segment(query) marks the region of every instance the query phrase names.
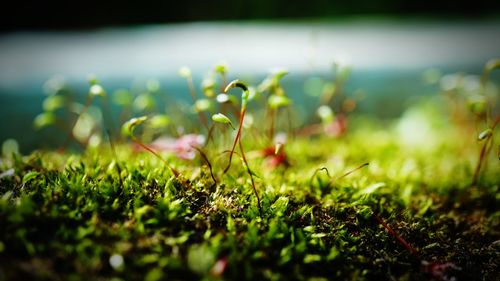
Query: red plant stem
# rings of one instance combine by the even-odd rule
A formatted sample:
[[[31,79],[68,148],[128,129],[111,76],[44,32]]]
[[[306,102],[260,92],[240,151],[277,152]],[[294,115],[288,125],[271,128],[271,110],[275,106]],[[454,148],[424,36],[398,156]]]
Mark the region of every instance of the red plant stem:
[[[365,163],[361,165],[354,169],[350,171],[349,171],[343,175],[337,178],[336,180],[341,179],[360,169],[364,167],[369,165],[369,163]]]
[[[493,137],[493,132],[484,142],[480,152],[478,162],[476,168],[474,172],[472,184],[470,185],[475,185],[478,183],[479,179],[480,171],[483,163],[484,163],[486,155],[488,150],[488,146]],[[497,116],[497,117],[491,129],[493,131],[500,121],[500,116]]]
[[[246,110],[246,108],[244,109],[242,109],[240,115],[240,119],[237,134],[232,148],[230,154],[229,158],[229,162],[227,166],[224,170],[223,172],[225,175],[229,169],[231,165],[232,159],[233,154],[236,146],[241,136],[242,127],[245,114]]]
[[[383,226],[389,233],[392,236],[399,242],[414,255],[420,260],[420,256],[417,250],[409,243],[405,240],[392,229],[385,221],[380,218],[377,214],[373,213],[373,217],[377,220],[377,222]]]
[[[171,171],[174,175],[174,176],[178,177],[180,173],[177,170],[170,166],[168,162],[164,159],[155,151],[151,148],[132,136],[131,139],[137,144],[146,150],[154,155],[164,163]]]
[[[213,173],[213,171],[212,166],[205,153],[199,148],[195,146],[190,146],[194,149],[197,150],[207,164],[208,165],[212,180],[214,181],[214,186],[218,185],[217,184],[217,181]]]
[[[239,145],[243,161],[244,161],[247,171],[250,177],[253,190],[255,195],[257,199],[257,203],[260,217],[262,218],[262,210],[260,200],[255,184],[253,177],[252,171],[251,171],[244,152],[243,147],[241,140],[239,141]]]

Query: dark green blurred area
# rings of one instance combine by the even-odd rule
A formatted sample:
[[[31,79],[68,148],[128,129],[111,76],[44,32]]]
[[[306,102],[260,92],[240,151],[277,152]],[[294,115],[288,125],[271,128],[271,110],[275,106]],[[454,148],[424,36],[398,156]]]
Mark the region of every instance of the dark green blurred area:
[[[290,20],[327,19],[375,16],[409,18],[407,17],[433,19],[454,19],[496,17],[500,14],[500,1],[487,0],[471,1],[455,1],[451,0],[437,1],[428,0],[418,1],[403,1],[393,0],[329,1],[325,0],[305,1],[292,1],[286,0],[266,1],[262,0],[250,1],[231,1],[227,0],[207,1],[190,0],[186,1],[163,1],[159,0],[139,1],[122,1],[118,0],[102,1],[93,0],[83,1],[40,1],[30,0],[11,2],[9,9],[4,11],[1,20],[0,30],[6,31],[23,30],[86,29],[107,26],[114,26],[202,21],[237,20],[272,20],[283,19]]]

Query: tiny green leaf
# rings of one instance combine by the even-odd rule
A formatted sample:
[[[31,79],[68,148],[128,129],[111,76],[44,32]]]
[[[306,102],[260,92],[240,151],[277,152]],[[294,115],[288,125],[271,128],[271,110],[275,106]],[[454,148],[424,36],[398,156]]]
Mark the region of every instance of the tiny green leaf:
[[[235,129],[235,128],[232,123],[230,119],[225,115],[221,113],[217,113],[217,114],[212,115],[212,120],[216,122],[227,124],[229,124],[234,131]]]
[[[29,172],[23,176],[23,178],[22,182],[25,183],[26,183],[32,179],[33,179],[39,175],[39,173],[35,171],[30,171],[32,172]]]
[[[358,195],[368,195],[372,193],[381,187],[384,187],[386,184],[382,182],[380,182],[370,185],[363,189],[358,192]]]
[[[278,216],[282,216],[285,212],[288,206],[289,200],[289,198],[284,196],[280,196],[270,207],[273,212]]]

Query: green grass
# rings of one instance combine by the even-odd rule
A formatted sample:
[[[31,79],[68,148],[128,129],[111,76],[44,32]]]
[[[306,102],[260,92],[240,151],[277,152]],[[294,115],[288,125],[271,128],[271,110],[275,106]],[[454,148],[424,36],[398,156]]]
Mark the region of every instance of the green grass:
[[[488,152],[477,183],[472,185],[481,145],[474,130],[478,123],[471,121],[453,123],[443,105],[434,101],[419,104],[412,108],[399,120],[384,123],[371,117],[349,116],[349,130],[338,138],[325,135],[305,136],[290,134],[279,152],[262,154],[268,147],[268,132],[257,125],[244,128],[241,139],[259,198],[255,196],[250,175],[237,149],[230,169],[224,174],[230,148],[236,140],[223,125],[214,128],[213,138],[193,160],[181,160],[172,153],[157,151],[158,156],[122,139],[113,141],[114,150],[107,141],[79,152],[40,150],[24,156],[7,151],[1,160],[0,193],[0,280],[108,280],[191,280],[195,279],[216,280],[455,280],[496,280],[500,271],[500,171],[497,156]],[[279,155],[287,159],[275,168],[271,160]],[[148,130],[137,133],[137,139],[148,137]],[[277,130],[287,126],[277,122]],[[493,132],[492,139],[498,139],[498,132]]]

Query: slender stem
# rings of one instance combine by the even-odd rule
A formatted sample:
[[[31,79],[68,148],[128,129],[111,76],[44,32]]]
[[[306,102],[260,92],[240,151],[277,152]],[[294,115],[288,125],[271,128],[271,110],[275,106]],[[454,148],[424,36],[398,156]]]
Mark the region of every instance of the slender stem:
[[[243,161],[244,161],[246,167],[247,173],[248,173],[250,177],[253,190],[255,195],[257,199],[257,203],[260,217],[262,218],[262,209],[260,200],[256,187],[253,177],[252,171],[251,171],[244,152],[242,143],[240,138],[239,145],[240,149]]]
[[[369,163],[365,163],[361,165],[354,169],[350,171],[349,171],[343,175],[337,178],[336,179],[336,180],[341,179],[360,169],[364,167],[369,165]]]
[[[206,155],[201,149],[201,148],[194,146],[190,146],[194,149],[197,150],[207,164],[208,165],[212,180],[214,181],[214,186],[216,186],[217,185],[217,181],[214,175],[211,163]]]
[[[394,231],[384,220],[377,215],[378,214],[373,213],[373,217],[377,220],[377,222],[383,226],[389,233],[392,236],[407,249],[414,255],[420,260],[420,256],[417,250],[409,243]]]
[[[207,135],[207,143],[204,145],[206,146],[208,145],[210,140],[214,141],[213,136],[214,125],[215,125],[213,122],[209,128]]]
[[[134,136],[132,135],[131,137],[132,141],[140,146],[157,157],[159,159],[167,166],[174,175],[174,176],[178,177],[180,174],[177,170],[170,166],[168,162],[155,151],[151,148],[145,144],[143,143]]]
[[[231,165],[232,159],[233,154],[236,146],[239,140],[240,140],[243,122],[246,110],[246,108],[244,108],[241,110],[239,123],[237,134],[231,150],[229,158],[229,162],[227,166],[224,170],[223,172],[225,175],[229,169]]]

